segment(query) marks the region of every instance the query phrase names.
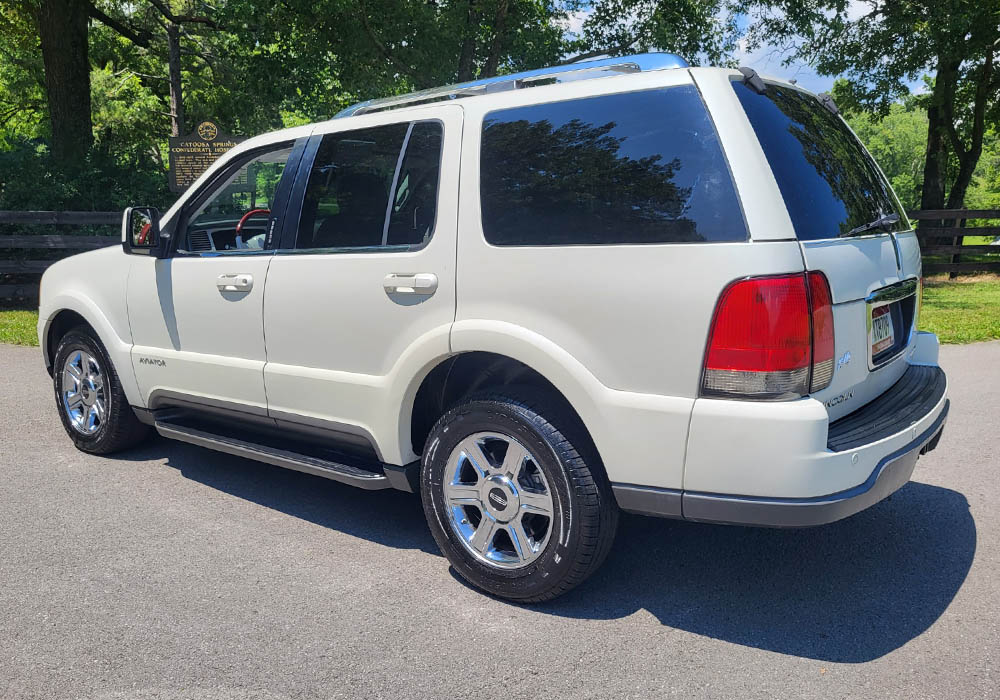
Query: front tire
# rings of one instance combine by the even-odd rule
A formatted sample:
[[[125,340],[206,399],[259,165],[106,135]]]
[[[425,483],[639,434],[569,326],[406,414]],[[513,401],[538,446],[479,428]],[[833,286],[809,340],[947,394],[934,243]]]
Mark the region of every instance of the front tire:
[[[53,367],[53,380],[56,404],[65,430],[78,449],[93,454],[110,454],[136,445],[148,436],[149,428],[137,419],[124,393],[117,373],[100,341],[89,328],[82,326],[71,330],[62,337],[57,347]]]
[[[600,566],[611,547],[617,527],[618,509],[599,458],[577,416],[559,401],[528,387],[472,395],[444,413],[431,431],[424,454],[420,483],[425,514],[437,544],[457,572],[472,585],[500,597],[524,603],[551,600],[581,583]]]

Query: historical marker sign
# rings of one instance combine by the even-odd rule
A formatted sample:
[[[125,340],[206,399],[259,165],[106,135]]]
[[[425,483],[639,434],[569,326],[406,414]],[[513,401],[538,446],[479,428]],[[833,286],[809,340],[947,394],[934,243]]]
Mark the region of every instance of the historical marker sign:
[[[217,125],[210,121],[204,121],[198,125],[194,132],[184,137],[169,137],[169,181],[171,192],[183,192],[217,159],[244,139],[222,134]]]

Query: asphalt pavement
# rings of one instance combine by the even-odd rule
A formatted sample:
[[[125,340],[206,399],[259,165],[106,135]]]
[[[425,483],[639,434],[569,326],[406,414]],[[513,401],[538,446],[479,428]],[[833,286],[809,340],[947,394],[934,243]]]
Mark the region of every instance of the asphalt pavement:
[[[37,348],[0,347],[0,699],[424,698],[1000,698],[1000,421],[1000,342],[942,348],[953,403],[939,448],[919,461],[912,481],[889,500],[840,523],[807,530],[762,530],[624,516],[614,551],[594,579],[545,606],[524,607],[489,598],[467,587],[451,572],[426,529],[418,497],[398,492],[367,492],[313,477],[157,438],[138,449],[108,459],[75,451],[60,422]]]

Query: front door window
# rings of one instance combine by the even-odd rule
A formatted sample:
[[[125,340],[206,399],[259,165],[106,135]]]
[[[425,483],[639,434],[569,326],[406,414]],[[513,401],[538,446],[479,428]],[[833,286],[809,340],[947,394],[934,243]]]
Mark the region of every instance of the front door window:
[[[178,251],[189,253],[199,253],[243,250],[250,251],[263,249],[280,182],[293,147],[292,144],[281,144],[273,150],[251,156],[231,170],[209,195],[200,202],[187,218],[188,223],[178,245]]]

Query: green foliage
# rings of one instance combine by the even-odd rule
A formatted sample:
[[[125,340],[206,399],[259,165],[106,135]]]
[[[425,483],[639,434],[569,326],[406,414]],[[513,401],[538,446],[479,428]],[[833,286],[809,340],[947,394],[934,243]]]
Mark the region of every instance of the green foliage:
[[[115,211],[137,203],[164,206],[170,201],[162,171],[150,162],[139,168],[98,147],[92,150],[84,160],[68,171],[56,164],[44,144],[30,141],[20,141],[8,150],[0,152],[0,210],[78,210]]]
[[[648,0],[605,0],[593,3],[593,11],[583,25],[583,46],[593,52],[605,51],[613,55],[618,55],[655,50],[664,50],[680,54],[695,66],[703,60],[710,65],[726,65],[740,35],[736,21],[736,13],[725,13],[726,3],[721,0],[676,0],[672,2],[652,2]]]
[[[879,120],[877,115],[867,112],[858,112],[847,115],[847,121],[886,174],[905,210],[919,209],[927,135],[927,119],[925,111],[915,106],[896,103],[890,106],[887,116]]]

